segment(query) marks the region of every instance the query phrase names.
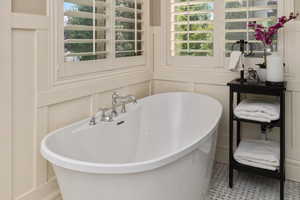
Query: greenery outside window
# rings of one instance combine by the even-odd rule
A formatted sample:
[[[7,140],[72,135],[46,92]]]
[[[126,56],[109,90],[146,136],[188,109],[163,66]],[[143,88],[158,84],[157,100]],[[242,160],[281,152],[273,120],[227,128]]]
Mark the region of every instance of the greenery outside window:
[[[171,3],[171,56],[213,56],[214,52],[213,45],[214,47],[214,34],[213,36],[214,28],[214,0],[172,0]]]
[[[76,62],[96,60],[102,60],[131,57],[139,57],[144,55],[144,43],[143,4],[142,0],[64,0],[64,62]]]

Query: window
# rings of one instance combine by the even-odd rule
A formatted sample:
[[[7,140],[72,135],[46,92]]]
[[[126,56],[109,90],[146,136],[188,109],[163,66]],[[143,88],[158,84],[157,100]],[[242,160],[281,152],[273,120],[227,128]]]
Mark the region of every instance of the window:
[[[225,37],[226,41],[226,55],[229,56],[229,54],[232,49],[232,45],[235,41],[243,39],[244,40],[250,41],[254,48],[254,57],[261,57],[263,54],[263,47],[261,43],[255,40],[254,33],[255,32],[248,27],[249,22],[257,21],[257,23],[267,26],[273,25],[276,22],[278,14],[277,11],[278,4],[277,0],[225,0],[225,5],[226,33]],[[277,49],[276,40],[272,50],[276,51]]]
[[[276,0],[168,0],[162,2],[163,9],[167,11],[163,19],[163,31],[165,28],[165,34],[166,46],[164,47],[166,52],[166,63],[169,65],[182,66],[186,65],[198,67],[200,66],[209,67],[220,67],[227,63],[225,57],[230,55],[232,49],[232,45],[237,41],[242,39],[248,41],[252,44],[254,51],[253,57],[258,58],[262,57],[263,53],[263,46],[260,41],[256,41],[254,35],[254,31],[247,27],[249,23],[255,21],[266,26],[273,25],[277,19],[279,10],[284,5],[281,5],[282,1]],[[280,43],[281,39],[280,35],[275,40],[272,50],[275,51],[282,48]],[[255,61],[249,60],[251,63]]]
[[[172,0],[171,3],[171,56],[213,56],[214,54],[214,0]]]
[[[142,37],[143,33],[142,26],[143,21],[142,14],[142,2],[123,0],[116,0],[116,17],[115,22],[116,44],[115,49],[116,47],[116,57],[139,56],[143,54],[143,42]]]
[[[108,61],[106,60],[118,58],[142,56],[144,53],[144,38],[143,33],[144,29],[143,18],[143,4],[142,0],[64,0],[64,62],[75,62],[97,60]]]

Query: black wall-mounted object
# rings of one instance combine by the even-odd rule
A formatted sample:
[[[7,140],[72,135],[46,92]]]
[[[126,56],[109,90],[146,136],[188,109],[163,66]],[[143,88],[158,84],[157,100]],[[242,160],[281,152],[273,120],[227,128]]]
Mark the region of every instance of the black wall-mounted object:
[[[242,54],[244,57],[248,57],[252,55],[253,55],[253,45],[247,41],[243,40],[238,40],[240,41],[236,41],[232,46],[232,51],[234,50],[236,46],[239,46],[239,50]],[[239,81],[241,82],[245,82],[246,81],[245,76],[245,72],[244,70],[245,66],[243,62],[242,64],[242,68],[243,68],[240,72],[240,77]],[[247,50],[251,51],[248,53],[246,53],[246,49]],[[248,45],[248,49],[247,47]]]

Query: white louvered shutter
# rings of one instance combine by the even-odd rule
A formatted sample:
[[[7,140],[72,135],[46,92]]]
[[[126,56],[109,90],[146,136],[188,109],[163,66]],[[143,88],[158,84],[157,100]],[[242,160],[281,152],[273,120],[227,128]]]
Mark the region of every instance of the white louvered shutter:
[[[170,44],[171,56],[213,56],[214,54],[214,0],[171,0],[171,33]]]
[[[108,54],[108,41],[109,31],[108,22],[109,14],[108,10],[109,4],[106,0],[64,0],[64,42],[65,62],[85,61],[92,60],[106,59]]]
[[[253,44],[255,57],[261,57],[263,54],[263,47],[261,42],[255,40],[254,31],[248,27],[249,22],[255,21],[260,24],[267,26],[273,25],[276,21],[278,15],[277,10],[278,4],[278,0],[225,0],[225,17],[226,33],[225,38],[226,44],[226,55],[229,56],[232,48],[232,44],[238,40],[242,40],[241,39],[249,41]],[[275,52],[277,49],[277,42],[275,37],[273,48]],[[235,47],[238,48],[238,46]]]
[[[139,56],[143,55],[144,39],[143,35],[144,23],[143,10],[144,8],[142,0],[115,0],[115,8],[116,12],[115,17],[115,48],[116,58],[125,57]]]

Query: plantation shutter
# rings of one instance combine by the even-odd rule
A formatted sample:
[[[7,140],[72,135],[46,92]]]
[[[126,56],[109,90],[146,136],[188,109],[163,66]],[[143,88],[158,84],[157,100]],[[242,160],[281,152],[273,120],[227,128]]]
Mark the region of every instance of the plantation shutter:
[[[277,10],[278,4],[278,0],[225,0],[225,17],[226,33],[225,38],[226,44],[226,54],[228,57],[232,49],[232,44],[238,40],[246,40],[253,44],[254,48],[254,57],[261,57],[263,54],[263,46],[261,42],[255,40],[254,31],[248,27],[249,23],[255,21],[260,24],[267,26],[273,25],[276,21],[278,15]],[[275,45],[273,46],[273,50],[276,51],[277,45],[275,40]]]
[[[171,36],[170,41],[171,56],[214,56],[214,0],[171,0]]]
[[[116,9],[115,22],[115,50],[117,58],[122,57],[140,56],[143,55],[143,42],[144,44],[143,37],[143,4],[142,0],[116,0],[115,11]]]
[[[106,0],[64,0],[64,43],[65,61],[79,61],[94,60],[103,59],[107,58],[108,50],[107,48],[108,44],[108,32],[109,28],[107,25],[109,15],[107,11],[109,5]]]

